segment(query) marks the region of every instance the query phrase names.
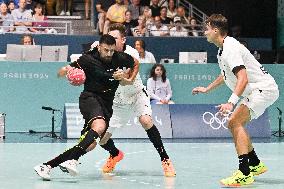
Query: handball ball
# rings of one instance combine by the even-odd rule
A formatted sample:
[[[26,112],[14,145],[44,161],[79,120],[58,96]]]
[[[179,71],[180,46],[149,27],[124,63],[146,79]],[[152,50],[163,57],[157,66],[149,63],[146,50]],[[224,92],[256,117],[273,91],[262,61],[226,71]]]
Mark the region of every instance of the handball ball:
[[[67,80],[68,79],[70,84],[74,86],[79,86],[83,84],[84,84],[86,77],[84,71],[81,69],[75,68],[71,68],[73,69],[69,69],[66,76],[67,76]]]

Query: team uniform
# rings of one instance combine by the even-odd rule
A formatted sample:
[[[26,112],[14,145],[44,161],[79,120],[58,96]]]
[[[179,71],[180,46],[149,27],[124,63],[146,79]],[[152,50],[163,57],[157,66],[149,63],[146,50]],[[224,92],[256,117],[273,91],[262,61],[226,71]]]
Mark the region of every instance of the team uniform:
[[[84,127],[81,133],[82,135],[78,144],[51,160],[34,168],[38,175],[47,180],[50,180],[50,170],[55,167],[59,166],[59,165],[65,169],[73,176],[78,174],[76,167],[78,163],[78,159],[87,152],[87,148],[99,137],[98,133],[91,129],[92,122],[96,119],[104,119],[107,129],[110,118],[113,112],[112,109],[113,101],[117,87],[119,86],[119,81],[113,79],[113,73],[119,69],[128,68],[133,68],[134,64],[133,58],[127,54],[115,51],[110,62],[104,62],[100,57],[98,50],[95,48],[82,56],[75,62],[71,63],[70,66],[82,69],[84,70],[86,77],[84,85],[84,89],[79,98],[79,107],[85,121]]]
[[[243,104],[247,106],[250,110],[251,119],[255,119],[264,113],[265,109],[271,105],[276,101],[279,96],[279,92],[278,87],[274,79],[264,68],[253,56],[246,47],[241,44],[235,39],[228,36],[224,39],[223,48],[219,48],[217,57],[220,69],[224,79],[224,81],[229,88],[234,91],[237,82],[237,78],[234,73],[236,69],[242,67],[246,69],[248,79],[248,83],[242,95],[243,99],[239,103],[238,105]]]
[[[96,48],[91,51],[87,52],[84,56],[82,56],[75,62],[70,64],[70,66],[83,69],[86,75],[86,80],[84,84],[84,90],[81,94],[79,98],[79,107],[82,115],[85,120],[85,125],[82,134],[89,129],[89,127],[94,119],[101,117],[108,122],[111,117],[113,112],[112,108],[114,96],[117,89],[119,85],[119,81],[113,79],[112,75],[118,69],[133,68],[134,63],[133,58],[126,54],[125,53],[115,52],[111,63],[107,64],[100,61],[96,61],[99,56],[97,49]]]
[[[113,103],[113,115],[110,120],[110,125],[107,131],[110,133],[113,133],[115,129],[126,125],[130,118],[134,116],[139,117],[143,115],[147,115],[151,116],[152,112],[150,104],[150,97],[147,92],[144,85],[143,86],[142,80],[139,73],[138,73],[132,85],[124,85],[126,86],[119,85],[116,91],[115,96]],[[132,56],[137,59],[139,56],[137,50],[127,45],[126,44],[124,52]]]

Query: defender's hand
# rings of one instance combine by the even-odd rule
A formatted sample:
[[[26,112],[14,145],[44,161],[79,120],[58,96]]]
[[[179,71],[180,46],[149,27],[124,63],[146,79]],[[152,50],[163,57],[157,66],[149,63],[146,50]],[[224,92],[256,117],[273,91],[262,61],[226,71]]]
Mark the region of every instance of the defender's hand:
[[[207,93],[207,91],[208,93],[207,88],[203,87],[198,86],[200,87],[196,87],[192,90],[192,94],[195,95],[199,93]]]
[[[219,113],[220,112],[224,115],[228,114],[233,111],[234,105],[231,103],[227,103],[225,104],[221,104],[216,107],[219,109]]]

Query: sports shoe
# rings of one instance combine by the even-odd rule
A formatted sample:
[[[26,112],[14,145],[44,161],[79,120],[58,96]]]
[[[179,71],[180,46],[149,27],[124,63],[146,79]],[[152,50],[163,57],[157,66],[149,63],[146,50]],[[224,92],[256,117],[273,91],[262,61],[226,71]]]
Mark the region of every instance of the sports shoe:
[[[254,182],[253,174],[251,171],[250,174],[247,176],[245,176],[240,170],[236,170],[238,171],[234,172],[232,176],[224,179],[220,180],[220,182],[223,186],[230,187],[238,187],[251,184]]]
[[[105,173],[109,173],[113,171],[117,163],[123,159],[124,158],[124,154],[123,152],[119,150],[119,154],[118,155],[114,157],[110,156],[107,161],[103,167],[103,172]]]
[[[50,166],[42,164],[40,164],[36,166],[35,165],[34,169],[38,175],[42,178],[44,179],[42,180],[51,180],[50,173],[50,172],[52,168]]]
[[[262,162],[261,162],[256,166],[249,166],[250,170],[250,172],[252,172],[254,176],[257,176],[267,171],[268,170],[264,163]]]
[[[59,15],[60,16],[64,16],[65,15],[65,11],[62,10]]]
[[[66,16],[70,16],[71,14],[68,10],[66,13]]]
[[[77,165],[80,163],[76,160],[68,160],[64,162],[59,165],[63,168],[61,170],[65,168],[71,176],[75,176],[79,174],[78,170],[77,169]]]
[[[176,175],[176,174],[173,164],[170,159],[166,159],[162,161],[162,166],[164,170],[164,175],[167,177],[175,177]]]

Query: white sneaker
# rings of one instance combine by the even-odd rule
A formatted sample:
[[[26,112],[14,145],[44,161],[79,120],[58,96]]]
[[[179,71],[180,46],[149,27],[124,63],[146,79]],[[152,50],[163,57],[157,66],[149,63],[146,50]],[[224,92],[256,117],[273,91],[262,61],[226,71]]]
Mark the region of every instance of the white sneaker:
[[[61,11],[59,15],[60,16],[64,16],[65,15],[65,11]]]
[[[51,180],[50,173],[50,172],[52,168],[50,166],[42,164],[35,166],[34,169],[38,175],[42,178],[44,179],[42,180]]]
[[[68,172],[71,176],[75,176],[79,174],[78,170],[77,169],[77,165],[80,163],[76,160],[68,160],[60,164],[61,167],[66,168]]]
[[[70,16],[71,14],[68,10],[66,13],[66,16]]]

